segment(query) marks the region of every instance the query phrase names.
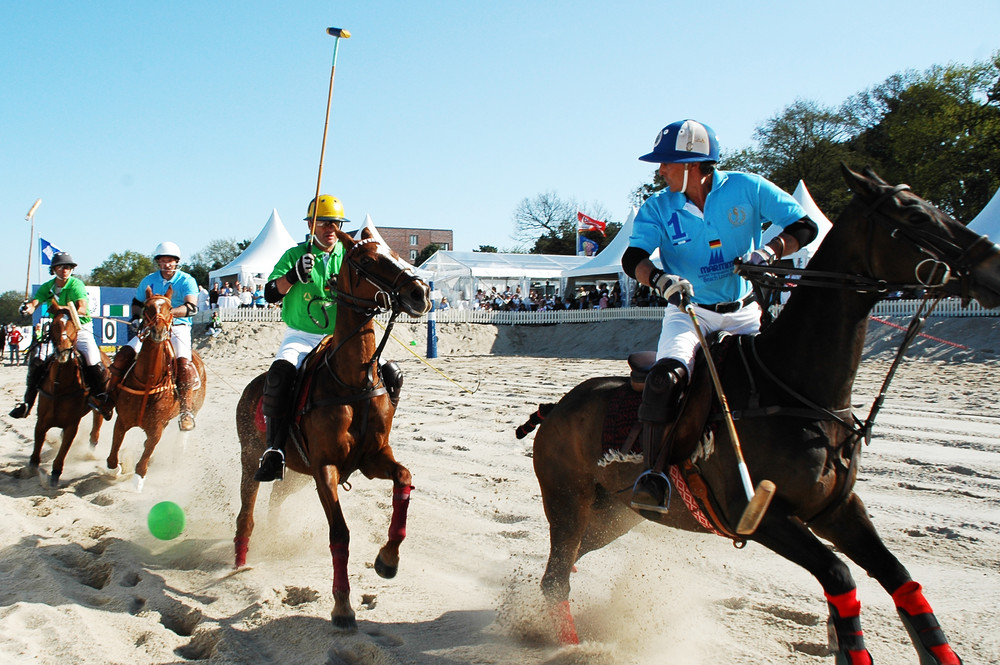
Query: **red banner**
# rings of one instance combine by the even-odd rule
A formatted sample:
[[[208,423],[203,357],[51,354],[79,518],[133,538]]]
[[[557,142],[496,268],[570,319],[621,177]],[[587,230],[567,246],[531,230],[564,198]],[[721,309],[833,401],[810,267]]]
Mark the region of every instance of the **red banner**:
[[[599,231],[604,236],[605,235],[606,222],[597,220],[588,216],[583,213],[578,211],[578,232],[585,231]]]

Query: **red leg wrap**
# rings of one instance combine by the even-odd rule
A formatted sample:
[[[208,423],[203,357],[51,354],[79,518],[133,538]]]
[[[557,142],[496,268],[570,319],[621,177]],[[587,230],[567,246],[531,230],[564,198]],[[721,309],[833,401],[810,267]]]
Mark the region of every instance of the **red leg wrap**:
[[[347,570],[348,558],[348,544],[331,544],[330,548],[332,556],[333,570],[333,592],[350,592],[350,587]]]
[[[851,665],[872,665],[872,660],[870,654],[864,646],[863,633],[860,626],[860,612],[861,606],[856,594],[856,588],[836,596],[825,594],[831,611],[831,618],[840,652],[847,657]]]
[[[962,661],[951,648],[929,604],[923,594],[921,585],[913,580],[904,584],[892,593],[893,600],[902,619],[917,646],[921,646],[932,654],[941,665],[960,665]]]
[[[410,498],[410,493],[414,486],[406,486],[404,487],[394,487],[393,491],[392,506],[392,515],[388,535],[389,541],[402,541],[406,535],[406,526],[407,514]]]
[[[579,644],[579,640],[575,625],[570,609],[569,600],[558,603],[553,609],[553,615],[557,623],[558,637],[560,644],[565,645],[572,645]]]
[[[249,538],[236,536],[234,539],[235,551],[235,567],[240,568],[246,565],[246,561],[248,549]]]

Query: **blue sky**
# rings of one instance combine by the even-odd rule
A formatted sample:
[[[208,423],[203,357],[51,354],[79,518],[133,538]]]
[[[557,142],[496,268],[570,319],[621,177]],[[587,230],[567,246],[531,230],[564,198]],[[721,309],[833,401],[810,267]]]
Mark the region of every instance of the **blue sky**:
[[[117,251],[150,252],[160,240],[174,240],[188,257],[218,238],[254,238],[274,208],[295,238],[305,233],[305,208],[315,191],[334,42],[325,27],[346,27],[353,36],[340,42],[322,190],[341,199],[352,221],[370,214],[376,225],[453,229],[457,250],[516,247],[512,214],[519,201],[545,191],[604,207],[617,222],[627,215],[630,192],[651,178],[652,166],[638,161],[662,125],[688,116],[714,127],[725,149],[750,145],[754,127],[799,97],[833,105],[898,71],[986,59],[999,48],[1000,2],[856,2],[621,2],[593,1],[427,2],[119,1],[5,1],[0,9],[0,217],[8,247],[0,267],[0,291],[24,289],[30,226],[23,218],[37,197],[36,231],[72,255],[87,272]]]

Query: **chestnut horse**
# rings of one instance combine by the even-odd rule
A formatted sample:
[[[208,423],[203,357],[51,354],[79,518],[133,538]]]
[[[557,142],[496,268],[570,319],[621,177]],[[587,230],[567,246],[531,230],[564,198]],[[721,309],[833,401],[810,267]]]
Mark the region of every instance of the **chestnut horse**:
[[[917,582],[882,542],[854,488],[862,440],[868,440],[876,407],[863,426],[851,412],[852,386],[862,353],[869,312],[889,292],[902,288],[923,288],[936,297],[947,295],[973,298],[988,308],[1000,306],[1000,248],[901,186],[890,186],[867,167],[861,175],[843,166],[843,174],[854,196],[818,249],[776,320],[758,335],[737,338],[717,365],[751,478],[775,482],[777,494],[755,532],[745,536],[736,535],[736,524],[748,503],[738,471],[736,450],[728,432],[709,411],[716,398],[707,372],[696,372],[668,460],[672,473],[683,469],[692,491],[704,499],[703,521],[735,540],[754,540],[814,574],[828,599],[831,649],[840,665],[871,663],[860,629],[860,606],[849,568],[820,538],[827,540],[879,582],[892,597],[923,664],[959,664]],[[629,381],[624,378],[593,378],[575,387],[555,405],[544,405],[533,448],[533,461],[550,527],[550,553],[541,584],[563,642],[577,641],[568,604],[570,571],[578,558],[615,540],[642,519],[628,508],[633,481],[644,468],[628,461],[602,464],[602,427],[614,393]],[[641,516],[677,528],[700,528],[689,512],[676,506],[669,514]]]
[[[83,377],[84,359],[76,348],[77,335],[82,326],[74,305],[60,306],[53,297],[48,306],[51,319],[48,334],[55,350],[47,361],[48,367],[40,387],[34,436],[35,444],[28,465],[35,470],[39,466],[41,449],[47,432],[50,428],[57,427],[62,429],[62,441],[57,454],[53,461],[49,481],[51,487],[57,487],[64,465],[66,457],[77,433],[81,419],[91,410],[88,406],[89,391]],[[91,448],[97,445],[103,420],[100,413],[94,411],[90,436]],[[101,351],[101,360],[106,368],[109,364],[109,358]]]
[[[359,471],[367,477],[392,480],[392,517],[387,541],[377,556],[374,569],[382,578],[394,578],[398,567],[400,545],[405,535],[405,522],[411,484],[411,472],[395,460],[388,440],[395,408],[388,397],[377,365],[389,330],[377,345],[372,318],[381,311],[392,311],[389,327],[401,311],[415,318],[430,310],[429,290],[396,255],[365,229],[359,241],[338,230],[337,237],[347,247],[338,276],[327,285],[337,300],[335,329],[303,363],[298,384],[304,386],[295,402],[300,419],[292,425],[286,455],[287,469],[313,477],[329,524],[329,539],[333,562],[333,626],[354,631],[357,626],[350,600],[350,589],[347,572],[349,532],[341,507],[337,486],[346,484],[352,472]],[[266,373],[249,382],[238,403],[235,419],[242,450],[241,503],[234,542],[236,568],[244,566],[254,522],[253,514],[259,483],[253,479],[266,444],[262,423],[256,424]]]
[[[161,437],[166,424],[180,414],[180,401],[175,387],[176,359],[170,339],[173,320],[171,303],[172,287],[163,295],[154,294],[148,286],[142,313],[142,328],[139,334],[142,344],[134,363],[121,380],[114,395],[117,417],[113,432],[112,446],[106,466],[120,475],[119,451],[126,433],[134,427],[140,427],[146,435],[144,450],[135,467],[135,484],[138,491],[142,490],[152,454]],[[202,358],[192,349],[192,359],[199,381],[191,390],[192,412],[197,413],[205,402],[206,386],[206,373]]]

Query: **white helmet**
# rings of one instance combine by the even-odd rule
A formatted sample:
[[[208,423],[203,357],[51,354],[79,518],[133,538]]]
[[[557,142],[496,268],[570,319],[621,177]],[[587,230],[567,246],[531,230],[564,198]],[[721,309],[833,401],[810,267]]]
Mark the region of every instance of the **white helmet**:
[[[179,263],[181,256],[180,250],[177,244],[169,241],[165,241],[157,245],[153,253],[153,258],[155,259],[161,256],[168,256],[175,257]]]

